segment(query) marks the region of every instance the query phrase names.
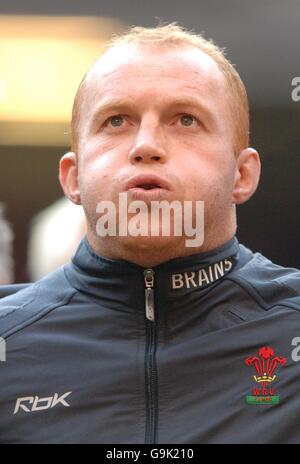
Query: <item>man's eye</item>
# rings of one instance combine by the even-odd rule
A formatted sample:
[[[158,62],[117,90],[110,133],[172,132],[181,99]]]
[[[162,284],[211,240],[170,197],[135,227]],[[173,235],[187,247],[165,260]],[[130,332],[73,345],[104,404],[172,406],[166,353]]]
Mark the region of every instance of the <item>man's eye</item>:
[[[108,123],[109,123],[114,127],[118,127],[122,125],[123,121],[123,117],[120,115],[116,115],[114,116],[113,116],[108,119]]]
[[[196,122],[196,118],[195,117],[191,115],[185,114],[186,115],[182,115],[180,119],[182,124],[185,126],[192,126],[194,121],[195,122]]]

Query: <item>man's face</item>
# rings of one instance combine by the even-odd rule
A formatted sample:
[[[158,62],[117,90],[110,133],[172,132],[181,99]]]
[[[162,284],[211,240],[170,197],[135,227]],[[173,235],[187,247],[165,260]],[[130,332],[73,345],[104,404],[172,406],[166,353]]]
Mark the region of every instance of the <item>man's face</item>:
[[[203,200],[205,211],[205,240],[216,233],[223,244],[222,233],[227,240],[228,224],[232,224],[233,208],[232,195],[236,165],[233,143],[233,129],[228,104],[228,92],[225,80],[216,63],[207,55],[194,47],[159,49],[152,46],[138,48],[130,46],[119,46],[104,55],[89,75],[81,110],[78,151],[78,176],[81,201],[87,216],[89,233],[96,239],[96,222],[99,216],[96,212],[96,205],[103,200],[109,200],[118,205],[118,194],[125,191],[129,180],[140,174],[157,175],[168,183],[168,190],[144,193],[128,190],[128,201],[139,199],[149,202],[153,200]],[[160,243],[182,243],[180,238],[152,237],[131,238],[121,238],[128,244],[147,246],[152,240],[157,247]]]

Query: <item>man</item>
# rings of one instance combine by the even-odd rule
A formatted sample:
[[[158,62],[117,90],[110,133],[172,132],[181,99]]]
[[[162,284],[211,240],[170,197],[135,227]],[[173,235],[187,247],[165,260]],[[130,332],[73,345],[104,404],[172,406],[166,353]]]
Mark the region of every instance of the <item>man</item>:
[[[60,180],[66,196],[76,204],[84,206],[88,232],[71,263],[25,289],[1,301],[1,335],[6,341],[6,362],[1,365],[1,404],[0,437],[4,443],[208,443],[292,443],[300,441],[299,368],[297,364],[297,337],[300,333],[300,274],[298,270],[282,268],[239,244],[236,238],[236,205],[247,201],[255,191],[259,180],[260,166],[258,153],[248,146],[248,107],[245,89],[236,71],[216,46],[174,24],[152,28],[134,28],[113,43],[86,75],[75,97],[72,122],[72,151],[63,156],[60,165]],[[175,234],[179,216],[172,215],[173,233],[163,235],[163,217],[153,220],[160,233],[150,233],[151,207],[161,201],[178,206],[194,205],[192,220],[200,228],[198,202],[204,203],[204,232],[202,240],[187,247],[188,230]],[[113,211],[120,221],[115,228]],[[129,205],[124,217],[123,200]],[[143,233],[135,233],[143,226]]]

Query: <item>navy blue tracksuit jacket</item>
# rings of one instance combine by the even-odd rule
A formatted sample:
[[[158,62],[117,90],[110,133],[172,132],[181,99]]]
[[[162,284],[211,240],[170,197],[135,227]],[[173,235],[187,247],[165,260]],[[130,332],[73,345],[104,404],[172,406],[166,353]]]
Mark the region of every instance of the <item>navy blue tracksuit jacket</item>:
[[[210,252],[172,260],[149,269],[125,261],[111,260],[95,255],[85,238],[81,243],[72,262],[37,282],[0,300],[0,443],[60,443],[153,444],[242,443],[300,443],[300,271],[275,265],[259,253],[254,253],[233,239]]]

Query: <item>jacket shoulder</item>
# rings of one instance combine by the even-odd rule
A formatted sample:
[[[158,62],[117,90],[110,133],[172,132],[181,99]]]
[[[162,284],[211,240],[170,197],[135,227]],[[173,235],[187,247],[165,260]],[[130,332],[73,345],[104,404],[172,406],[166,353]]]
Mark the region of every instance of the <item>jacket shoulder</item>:
[[[0,299],[0,336],[4,338],[25,327],[32,324],[37,320],[43,317],[53,310],[68,303],[76,291],[69,283],[64,274],[64,266],[45,277],[35,283],[27,285],[22,289],[13,294]]]
[[[288,306],[300,311],[300,270],[295,268],[286,267],[276,264],[258,252],[249,254],[249,250],[241,244],[240,246],[241,255],[250,258],[240,267],[238,266],[236,271],[229,278],[233,280],[243,287],[259,304],[268,309],[273,306],[280,305]]]

